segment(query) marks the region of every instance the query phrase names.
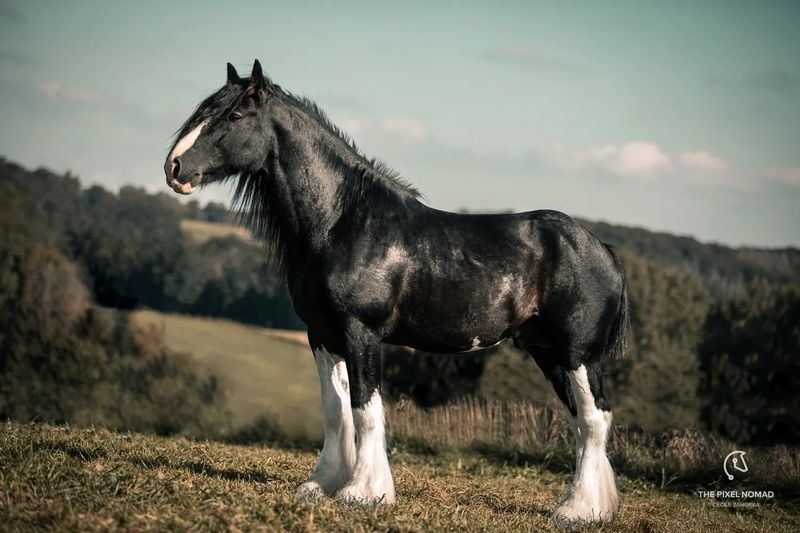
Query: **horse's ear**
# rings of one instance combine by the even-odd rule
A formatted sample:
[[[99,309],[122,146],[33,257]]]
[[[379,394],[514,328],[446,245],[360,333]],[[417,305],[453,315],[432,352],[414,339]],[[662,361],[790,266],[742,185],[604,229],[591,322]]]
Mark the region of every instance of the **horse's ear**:
[[[261,65],[257,58],[254,62],[251,76],[253,84],[257,90],[265,88],[265,83]]]
[[[229,62],[227,64],[227,83],[232,84],[239,82],[240,78],[234,66]]]

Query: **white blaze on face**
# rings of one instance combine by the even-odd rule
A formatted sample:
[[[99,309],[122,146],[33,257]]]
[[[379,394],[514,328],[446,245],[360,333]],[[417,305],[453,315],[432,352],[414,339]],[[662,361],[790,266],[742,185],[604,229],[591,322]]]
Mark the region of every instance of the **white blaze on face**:
[[[172,176],[175,165],[174,161],[188,151],[193,145],[201,133],[208,120],[206,119],[179,140],[168,157],[165,166],[165,170],[167,177],[168,184],[177,192],[184,194],[191,194],[196,188],[189,183],[180,183]]]
[[[199,136],[203,128],[209,120],[204,120],[197,126],[177,142],[170,156],[170,161],[171,161],[181,156],[192,147]]]

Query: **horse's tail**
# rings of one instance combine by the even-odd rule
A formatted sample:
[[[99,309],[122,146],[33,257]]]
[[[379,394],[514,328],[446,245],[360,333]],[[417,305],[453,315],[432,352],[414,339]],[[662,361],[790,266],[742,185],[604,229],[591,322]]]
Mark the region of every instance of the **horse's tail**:
[[[619,298],[619,306],[618,313],[611,328],[604,351],[606,355],[614,359],[622,358],[627,348],[628,337],[630,330],[630,314],[627,277],[623,266],[611,245],[603,243],[615,262],[616,267],[622,278],[622,286]]]

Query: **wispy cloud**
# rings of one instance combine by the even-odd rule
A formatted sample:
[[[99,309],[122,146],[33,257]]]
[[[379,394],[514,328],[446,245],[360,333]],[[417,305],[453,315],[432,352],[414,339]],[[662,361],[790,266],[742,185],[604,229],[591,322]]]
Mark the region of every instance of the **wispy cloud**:
[[[327,105],[348,109],[361,109],[366,107],[366,102],[354,94],[341,92],[326,92],[318,95],[318,102],[323,102]]]
[[[379,122],[379,127],[382,131],[402,137],[412,142],[422,142],[427,138],[428,132],[425,124],[417,119],[409,117],[388,117]]]
[[[343,118],[337,122],[340,128],[354,138],[363,137],[368,135],[373,136],[377,134],[384,135],[406,143],[420,143],[428,139],[428,128],[425,123],[413,117],[391,116],[375,121],[368,121],[355,118]]]
[[[33,66],[37,66],[43,64],[42,60],[25,52],[11,49],[6,49],[4,50],[0,50],[0,64],[8,64],[16,67]]]
[[[337,127],[352,137],[356,137],[367,130],[368,128],[367,124],[363,121],[355,118],[347,117],[336,122]]]
[[[786,185],[795,186],[800,186],[800,167],[793,167],[771,167],[763,169],[759,172],[761,176],[769,180]]]
[[[75,104],[92,105],[104,102],[104,97],[98,93],[88,88],[76,85],[66,84],[62,82],[52,81],[43,81],[35,84],[34,89],[51,100]]]
[[[673,167],[672,157],[666,153],[655,143],[649,142],[636,141],[618,145],[608,145],[593,147],[586,150],[573,150],[561,144],[552,145],[547,153],[553,162],[563,170],[572,172],[595,171],[631,178],[642,179],[651,179]]]
[[[618,145],[597,146],[582,150],[572,149],[562,144],[554,144],[539,152],[544,161],[567,175],[598,175],[615,176],[642,182],[652,182],[656,180],[708,187],[750,191],[776,185],[800,187],[800,166],[776,166],[756,168],[743,168],[732,165],[729,160],[704,149],[700,149],[671,154],[653,142],[631,142]]]
[[[682,152],[678,157],[679,162],[686,168],[702,170],[703,171],[722,171],[728,169],[730,165],[728,161],[703,150]]]
[[[747,83],[757,88],[769,91],[783,93],[791,93],[800,89],[800,77],[784,70],[776,69],[769,69],[752,75],[746,79]]]
[[[25,16],[14,6],[5,2],[0,2],[0,24],[6,25],[23,24],[26,22]]]
[[[535,48],[529,45],[521,44],[523,45],[515,45],[497,46],[486,49],[481,53],[481,57],[485,60],[494,62],[510,64],[525,68],[536,69],[546,69],[568,71],[579,71],[583,68],[567,61],[544,54]]]
[[[46,103],[48,109],[66,113],[79,113],[85,117],[88,113],[94,116],[104,116],[117,123],[138,128],[145,128],[149,131],[156,127],[167,132],[185,116],[173,110],[162,110],[145,106],[138,102],[120,98],[106,90],[91,88],[85,86],[58,81],[42,81],[31,84],[0,79],[0,88],[18,100],[21,105],[39,109]]]

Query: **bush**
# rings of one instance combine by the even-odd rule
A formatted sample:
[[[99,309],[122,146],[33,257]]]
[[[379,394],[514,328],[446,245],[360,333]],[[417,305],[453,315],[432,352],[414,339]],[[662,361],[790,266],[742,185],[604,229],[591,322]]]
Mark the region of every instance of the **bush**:
[[[111,427],[170,434],[179,432],[201,436],[216,436],[225,432],[224,397],[215,376],[196,371],[187,356],[172,353],[165,348],[162,337],[155,330],[133,330],[126,313],[94,307],[74,265],[55,250],[37,242],[30,228],[14,224],[19,215],[19,203],[12,193],[4,197],[0,234],[0,406],[0,417],[22,420],[40,419],[57,423],[99,424]]]
[[[796,381],[800,371],[800,286],[777,286],[762,282],[751,285],[745,294],[727,299],[713,306],[706,321],[704,339],[700,349],[705,405],[702,415],[708,427],[737,441],[760,444],[779,442],[800,445],[800,399],[796,392]]]

